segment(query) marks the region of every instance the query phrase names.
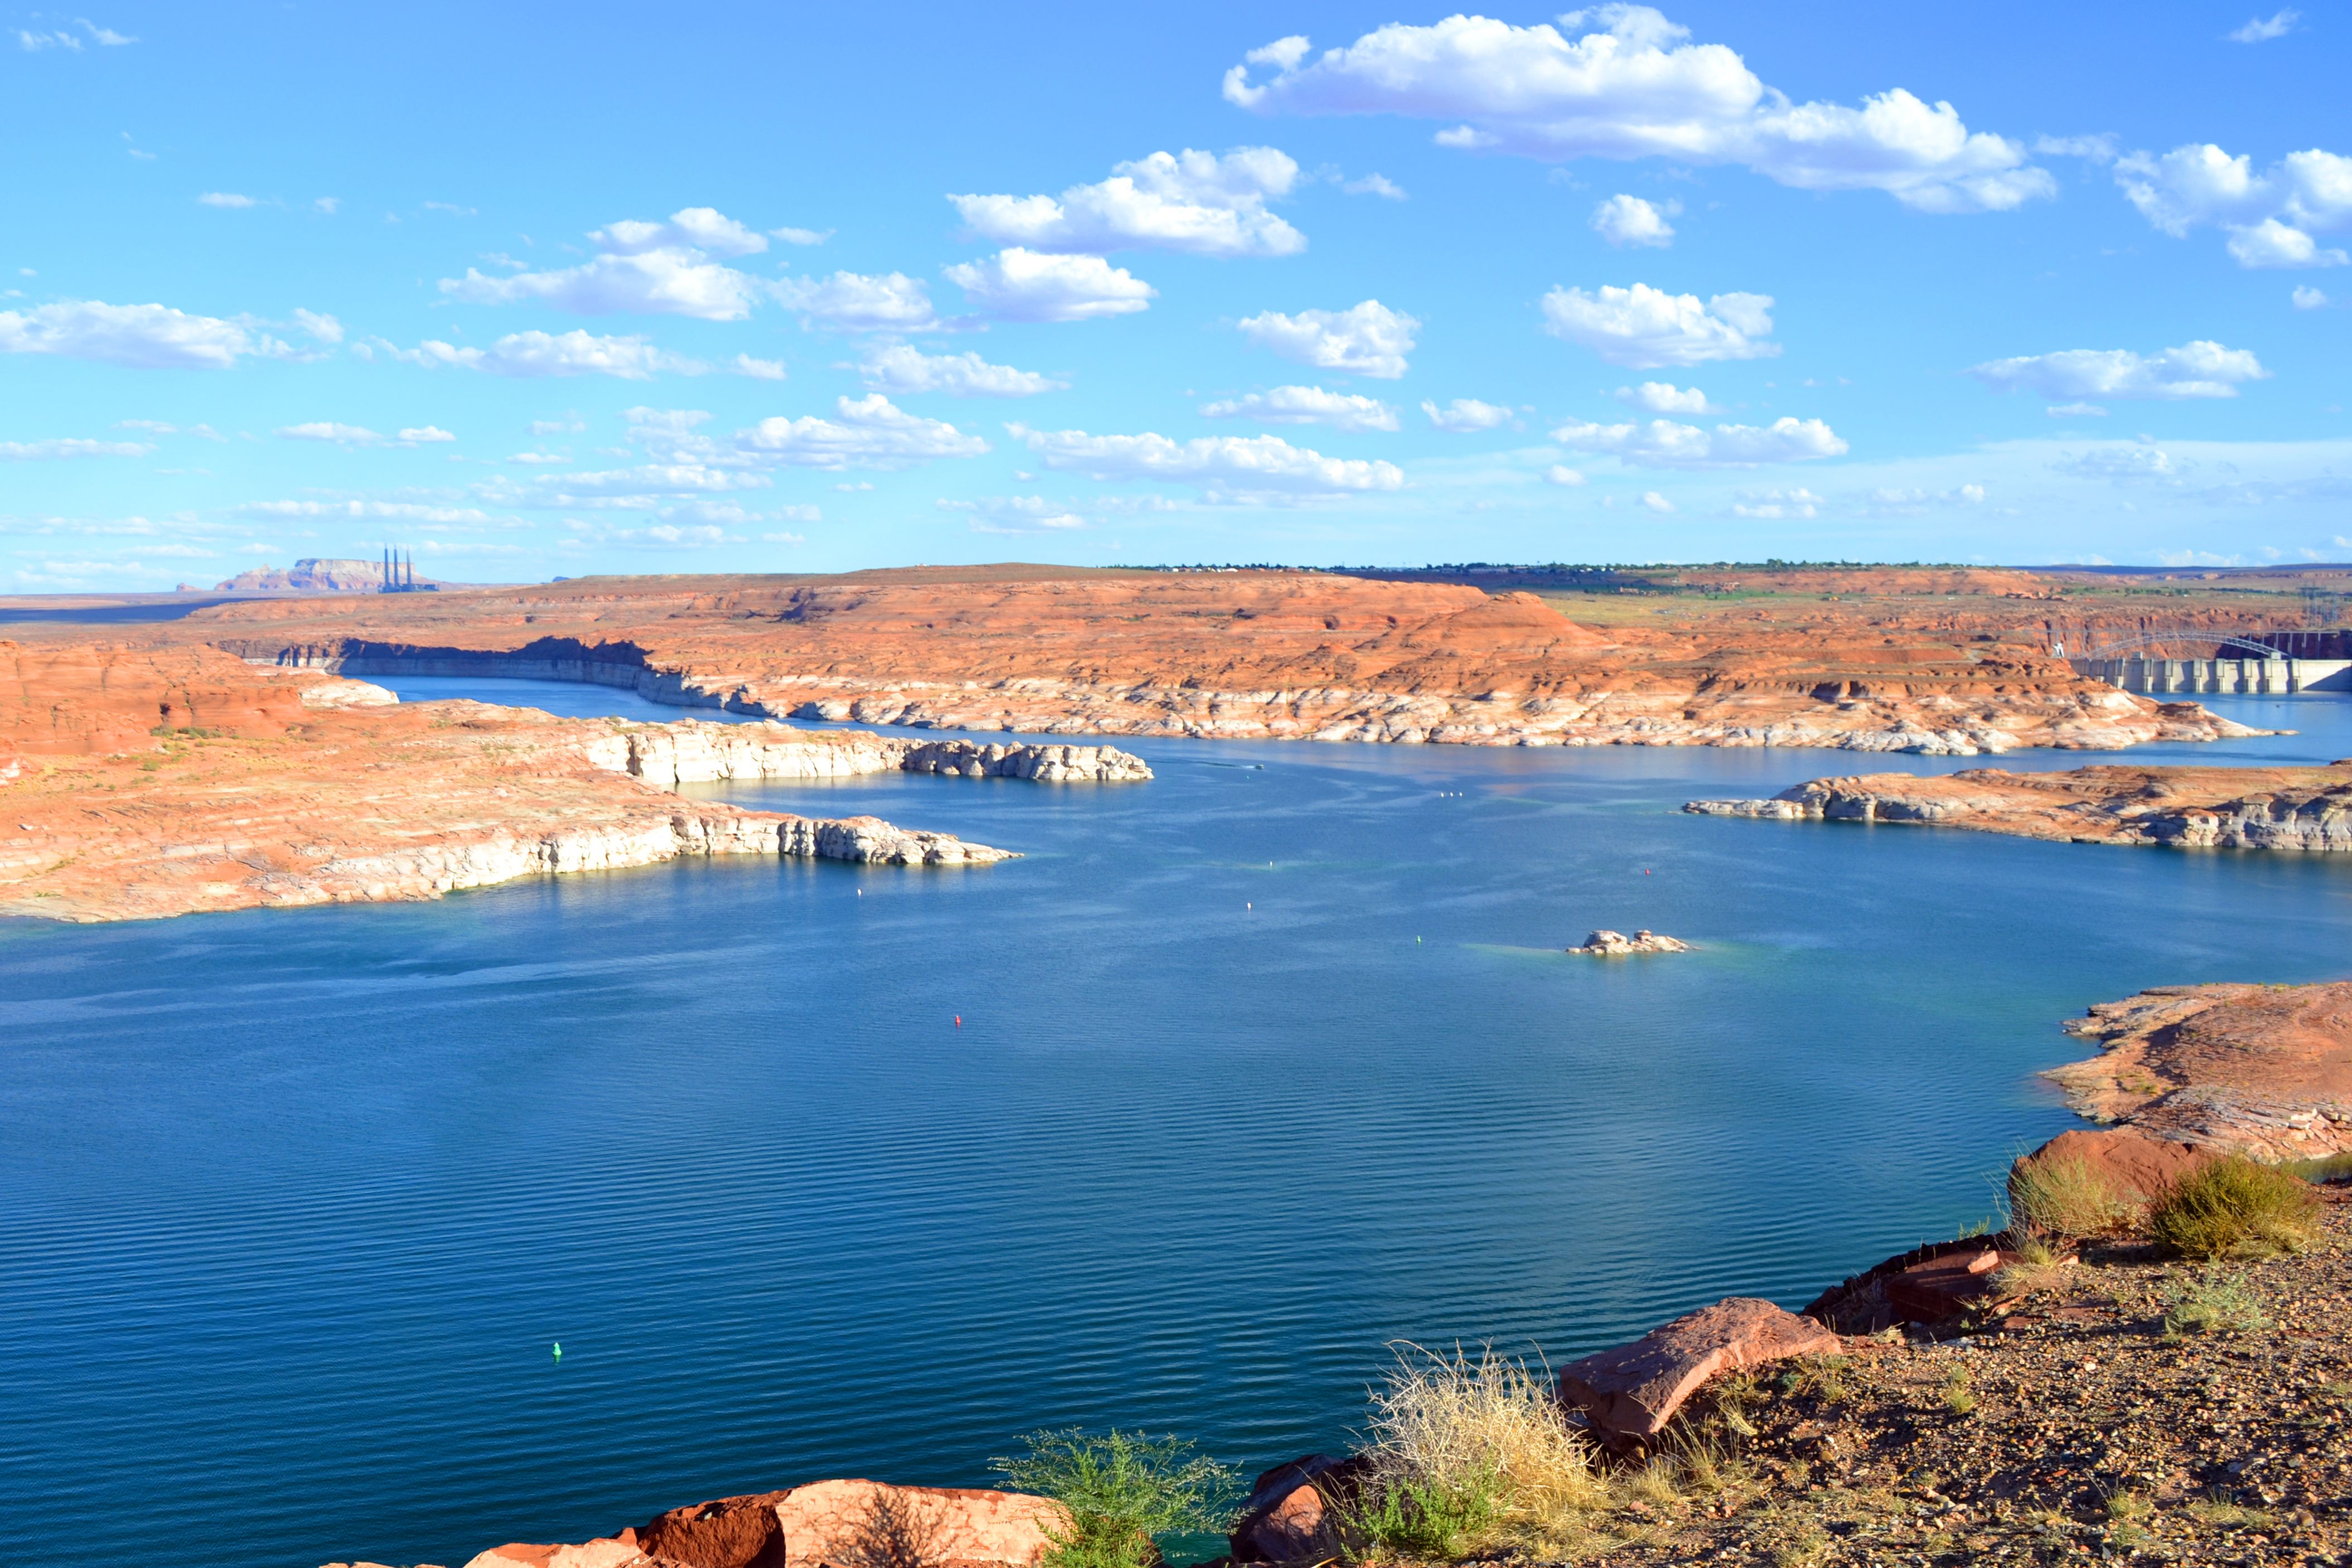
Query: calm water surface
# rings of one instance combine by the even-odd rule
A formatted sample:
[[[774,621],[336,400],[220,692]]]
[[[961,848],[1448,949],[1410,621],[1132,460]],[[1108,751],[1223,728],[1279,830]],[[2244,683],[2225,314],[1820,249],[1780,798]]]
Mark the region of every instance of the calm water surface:
[[[0,925],[0,1488],[66,1564],[144,1562],[158,1541],[214,1542],[217,1561],[298,1568],[352,1556],[452,1563],[497,1541],[580,1539],[690,1500],[847,1473],[970,1485],[1028,1428],[1066,1423],[1180,1431],[1248,1468],[1345,1439],[1392,1339],[1577,1354],[1729,1292],[1801,1303],[1845,1271],[1990,1214],[2005,1159],[2072,1121],[2032,1074],[2074,1055],[2056,1024],[2086,1005],[2160,982],[2313,979],[2344,973],[2352,860],[2054,846],[1937,830],[1692,819],[1679,803],[1881,764],[1848,753],[1694,750],[1522,751],[1139,742],[1159,779],[1108,789],[906,776],[709,791],[764,808],[881,816],[1026,852],[995,868],[924,871],[740,859],[533,881],[418,905],[253,912],[84,929]],[[2352,755],[2352,702],[2320,698],[2212,705],[2302,736],[2130,753],[2244,762]],[[574,711],[679,717],[622,692],[520,682],[387,680],[412,700],[460,693]],[[1595,925],[1651,926],[1705,944],[1688,957],[1601,963],[1558,951]],[[2076,766],[2084,756],[2032,753],[2008,766]]]

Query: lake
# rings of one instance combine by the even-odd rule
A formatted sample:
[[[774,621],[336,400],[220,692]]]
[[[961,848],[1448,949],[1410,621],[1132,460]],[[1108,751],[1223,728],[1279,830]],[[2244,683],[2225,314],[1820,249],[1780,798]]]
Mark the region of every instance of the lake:
[[[1028,1429],[1071,1425],[1181,1433],[1248,1471],[1347,1439],[1394,1340],[1570,1358],[1732,1292],[1801,1304],[1840,1276],[1994,1214],[2007,1160],[2074,1121],[2034,1073],[2080,1054],[2058,1023],[2149,984],[2341,976],[2352,859],[2051,845],[1927,828],[1694,818],[1675,809],[1694,795],[1763,794],[1820,773],[1984,763],[1810,751],[1532,750],[1115,741],[1151,761],[1154,783],[1098,788],[903,775],[698,791],[761,808],[885,817],[1024,852],[997,868],[928,870],[736,858],[536,880],[421,904],[255,911],[95,928],[0,923],[0,1474],[51,1563],[110,1565],[169,1553],[290,1568],[355,1557],[453,1564],[503,1540],[582,1540],[695,1500],[841,1475],[976,1485]],[[2352,755],[2352,701],[2210,700],[2210,707],[2303,735],[2125,755],[2246,762]],[[384,679],[410,700],[461,693],[574,712],[681,718],[625,692],[520,681]],[[1689,955],[1603,963],[1561,952],[1595,926],[1650,927],[1701,944]],[[2001,765],[2073,767],[2095,757],[2036,752]]]

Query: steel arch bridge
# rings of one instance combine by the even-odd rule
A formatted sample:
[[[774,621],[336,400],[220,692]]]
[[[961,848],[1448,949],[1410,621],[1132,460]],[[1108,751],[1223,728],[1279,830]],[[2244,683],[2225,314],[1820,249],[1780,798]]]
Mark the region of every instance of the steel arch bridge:
[[[2148,630],[2114,637],[2084,647],[2071,656],[2064,653],[2063,639],[2053,649],[2058,656],[2090,659],[2112,658],[2140,648],[2168,643],[2200,643],[2237,648],[2247,655],[2271,660],[2291,657],[2273,647],[2247,637],[2186,628]]]

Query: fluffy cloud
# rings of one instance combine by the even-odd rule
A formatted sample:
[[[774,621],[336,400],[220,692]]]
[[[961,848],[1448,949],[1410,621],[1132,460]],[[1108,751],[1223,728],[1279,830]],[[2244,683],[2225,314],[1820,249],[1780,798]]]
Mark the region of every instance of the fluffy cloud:
[[[186,313],[157,304],[118,306],[92,300],[59,302],[26,311],[0,311],[0,353],[55,354],[139,368],[227,369],[244,355],[283,356],[287,346],[242,322]]]
[[[1327,496],[1401,489],[1403,472],[1387,461],[1330,458],[1273,436],[1205,437],[1181,442],[1153,433],[1127,436],[1093,436],[1082,431],[1042,432],[1013,424],[1006,428],[1036,453],[1047,468],[1081,472],[1099,480],[1160,480],[1195,483],[1217,499]]]
[[[2351,259],[2344,249],[2322,247],[2313,235],[2352,226],[2352,158],[2315,148],[2289,154],[2258,175],[2249,155],[2231,156],[2215,144],[2186,144],[2158,157],[2142,151],[2117,159],[2115,175],[2130,201],[2154,226],[2179,238],[2202,225],[2217,225],[2229,236],[2228,249],[2246,268],[2303,268],[2339,266]]]
[[[383,445],[412,447],[416,445],[453,442],[457,437],[451,433],[432,426],[399,429],[394,437],[386,437],[369,428],[330,421],[313,421],[278,428],[275,433],[284,438],[333,443],[345,446]]]
[[[492,278],[470,268],[464,278],[439,281],[443,294],[467,302],[490,304],[539,302],[578,314],[660,313],[730,321],[748,317],[761,287],[756,279],[723,265],[722,260],[765,249],[766,239],[709,208],[687,208],[664,224],[625,219],[589,234],[600,253],[581,267]]]
[[[1315,424],[1349,431],[1395,431],[1400,427],[1397,413],[1391,406],[1369,396],[1329,392],[1318,386],[1286,385],[1206,405],[1201,410],[1203,416],[1213,418],[1240,417],[1274,424]]]
[[[1597,205],[1590,226],[1613,247],[1663,247],[1670,245],[1675,234],[1667,218],[1680,214],[1681,203],[1670,200],[1662,205],[1622,193]]]
[[[735,449],[746,457],[774,463],[837,470],[850,468],[897,468],[936,458],[975,457],[991,450],[985,439],[961,432],[950,424],[910,415],[898,408],[877,392],[860,399],[837,397],[835,419],[809,416],[795,419],[771,416],[735,436]]]
[[[1515,415],[1511,408],[1474,399],[1457,398],[1443,408],[1433,401],[1424,400],[1420,406],[1432,425],[1441,431],[1460,434],[1477,433],[1514,423]]]
[[[938,321],[924,282],[902,274],[866,275],[839,270],[826,279],[782,279],[769,286],[775,300],[803,316],[803,323],[843,331],[916,331],[936,327]]]
[[[1390,200],[1400,201],[1408,200],[1408,194],[1402,187],[1381,174],[1374,173],[1359,179],[1341,181],[1340,187],[1343,192],[1352,195],[1370,195]]]
[[[1041,496],[982,497],[971,500],[940,500],[937,504],[941,510],[976,513],[971,524],[973,532],[1017,535],[1073,531],[1087,526],[1086,518]]]
[[[976,352],[932,356],[904,344],[876,348],[866,354],[857,367],[862,382],[870,389],[903,395],[935,392],[959,396],[1022,397],[1064,388],[1069,384],[1034,373],[986,362]]]
[[[588,237],[602,249],[617,254],[642,254],[656,250],[695,249],[717,257],[733,258],[766,251],[768,239],[754,230],[706,206],[677,211],[667,223],[656,224],[639,220],[622,220],[590,233]]]
[[[1740,163],[1784,184],[1810,190],[1880,189],[1917,210],[1946,213],[2006,209],[2056,191],[2049,174],[2027,164],[2024,148],[2003,137],[1968,131],[1950,103],[1928,104],[1900,88],[1865,99],[1859,107],[1822,102],[1796,103],[1762,83],[1729,47],[1688,42],[1689,32],[1646,5],[1613,4],[1560,17],[1567,33],[1546,23],[1525,27],[1459,14],[1430,26],[1391,24],[1310,60],[1309,40],[1295,36],[1254,51],[1225,75],[1227,100],[1260,114],[1394,114],[1454,122],[1436,135],[1441,146],[1494,151],[1549,161],[1657,156],[1689,164]],[[1272,73],[1254,82],[1253,67]]]
[[[286,438],[354,444],[368,444],[383,440],[383,436],[370,429],[327,421],[315,421],[279,428],[275,434]]]
[[[427,340],[413,350],[403,350],[383,342],[380,346],[395,360],[429,368],[456,367],[510,377],[533,378],[599,374],[640,381],[663,372],[701,375],[712,368],[703,362],[661,350],[641,336],[598,336],[578,329],[557,335],[537,331],[505,335],[486,349]]]
[[[1068,322],[1144,311],[1158,290],[1094,255],[1047,254],[1013,246],[984,260],[947,266],[943,271],[982,311],[1003,321],[1037,322]]]
[[[2228,40],[2242,44],[2252,44],[2273,40],[2294,30],[2301,16],[2300,11],[2285,7],[2267,18],[2252,18],[2227,35]]]
[[[1619,387],[1614,395],[1619,401],[1654,414],[1708,415],[1722,412],[1719,408],[1710,404],[1703,391],[1696,387],[1679,388],[1665,382],[1645,382],[1635,387]]]
[[[1547,333],[1587,346],[1607,363],[1634,369],[1687,366],[1706,362],[1778,356],[1782,347],[1765,340],[1771,331],[1771,297],[1748,293],[1719,294],[1703,303],[1695,294],[1674,295],[1638,282],[1629,289],[1606,285],[1590,293],[1581,289],[1554,288],[1541,303]]]
[[[1285,358],[1323,369],[1354,372],[1384,380],[1403,376],[1421,321],[1369,299],[1344,311],[1309,310],[1292,315],[1269,310],[1238,321],[1238,328],[1253,342]]]
[[[1671,514],[1676,510],[1673,502],[1657,490],[1644,491],[1640,500],[1640,504],[1646,510],[1654,513]]]
[[[1751,467],[1764,463],[1801,461],[1843,456],[1850,447],[1820,419],[1803,420],[1785,416],[1765,427],[1721,424],[1709,430],[1661,419],[1643,424],[1601,425],[1571,420],[1550,432],[1555,441],[1574,450],[1613,455],[1629,465],[1694,468]]]
[[[496,521],[488,513],[474,508],[453,508],[415,503],[352,500],[341,501],[288,500],[249,503],[231,509],[236,516],[259,519],[389,519],[436,524],[486,524]]]
[[[2329,296],[2320,289],[2310,286],[2298,286],[2293,289],[2291,297],[2294,307],[2298,310],[2313,310],[2324,308],[2330,303]]]
[[[2185,465],[2177,462],[2171,455],[2159,448],[2144,445],[2118,445],[2095,447],[2082,453],[2063,457],[2051,466],[2058,471],[2086,478],[2105,479],[2120,483],[2153,480],[2176,482]]]
[[[0,441],[0,459],[14,460],[48,459],[89,457],[140,457],[154,449],[144,443],[123,441],[103,441],[86,438],[67,437],[47,439],[32,442]]]
[[[2024,390],[2056,398],[2219,398],[2237,396],[2237,384],[2270,376],[2252,352],[2229,349],[2211,341],[2197,341],[2146,357],[2128,351],[2076,350],[2000,360],[1974,366],[1969,373],[1997,391]]]
[[[1586,477],[1580,471],[1562,465],[1553,465],[1546,469],[1544,476],[1547,482],[1567,488],[1580,488],[1588,483]]]
[[[1731,510],[1735,517],[1760,520],[1813,519],[1823,499],[1809,489],[1801,487],[1790,489],[1770,489],[1742,492]]]
[[[949,196],[972,234],[989,240],[1043,251],[1103,254],[1124,248],[1160,248],[1220,258],[1292,255],[1306,248],[1305,237],[1265,207],[1266,201],[1288,195],[1299,175],[1297,163],[1275,148],[1245,147],[1222,156],[1189,149],[1173,155],[1164,152],[1115,166],[1112,177],[1095,184],[1073,186],[1056,197],[967,195]]]

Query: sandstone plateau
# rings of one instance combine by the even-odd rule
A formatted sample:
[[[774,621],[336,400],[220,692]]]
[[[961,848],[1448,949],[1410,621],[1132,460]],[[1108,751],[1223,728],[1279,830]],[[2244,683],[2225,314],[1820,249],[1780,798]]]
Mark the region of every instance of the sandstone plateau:
[[[1892,773],[1814,779],[1765,800],[1705,800],[1687,803],[1685,812],[1785,820],[1814,819],[1942,826],[2022,837],[2084,843],[2318,852],[2352,852],[2352,758],[2316,768],[2095,766],[2055,773],[1977,768],[1942,776]]]
[[[644,865],[683,856],[759,854],[909,865],[983,865],[1009,858],[1000,850],[866,817],[824,819],[753,811],[672,793],[681,784],[724,780],[836,777],[893,770],[1061,783],[1149,779],[1141,761],[1112,748],[916,741],[780,726],[576,720],[466,701],[398,705],[380,688],[313,671],[257,668],[212,648],[0,643],[0,913],[96,921],[269,905],[424,899],[530,875]]]
[[[2249,732],[2191,704],[2159,704],[2080,677],[2048,652],[2048,636],[1977,632],[1936,598],[1887,616],[1817,617],[1761,611],[1713,619],[1583,625],[1536,594],[1300,571],[1187,573],[997,567],[871,572],[835,576],[593,579],[461,593],[276,599],[212,606],[144,634],[166,646],[204,641],[258,663],[342,672],[513,675],[609,681],[659,700],[756,714],[967,730],[1515,745],[1681,744],[1791,745],[1969,756],[2038,745],[2105,750],[2159,740],[2211,740]]]

